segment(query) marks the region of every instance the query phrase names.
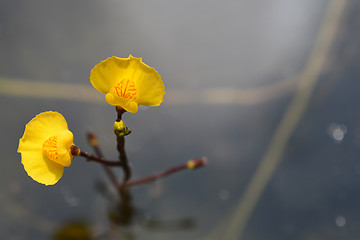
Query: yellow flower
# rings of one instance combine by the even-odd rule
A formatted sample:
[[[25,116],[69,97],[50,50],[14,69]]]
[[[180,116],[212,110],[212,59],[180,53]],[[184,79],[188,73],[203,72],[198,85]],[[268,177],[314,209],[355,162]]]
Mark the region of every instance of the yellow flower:
[[[73,134],[68,130],[68,126],[66,121],[60,113],[48,111],[41,113],[34,118],[26,125],[24,134],[19,143],[18,152],[21,153],[21,161],[28,175],[37,182],[47,185],[53,185],[63,176],[64,167],[70,166],[73,156],[71,153],[70,148],[73,144]]]
[[[134,113],[138,111],[138,105],[153,106],[158,106],[162,103],[165,92],[165,88],[160,76],[155,69],[143,63],[141,58],[137,58],[130,55],[128,58],[111,57],[97,64],[91,71],[90,80],[94,88],[101,92],[106,94],[105,100],[111,105],[117,106],[121,107],[127,111]]]

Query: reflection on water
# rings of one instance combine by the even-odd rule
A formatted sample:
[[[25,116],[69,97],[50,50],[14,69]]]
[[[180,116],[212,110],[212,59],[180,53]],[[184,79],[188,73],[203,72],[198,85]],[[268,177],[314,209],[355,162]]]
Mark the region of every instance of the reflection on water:
[[[294,95],[297,84],[316,39],[330,1],[245,1],[213,1],[203,2],[183,1],[90,2],[86,1],[70,2],[33,2],[0,1],[0,94],[2,137],[1,141],[3,165],[0,171],[0,239],[62,239],[69,232],[80,239],[221,239],[254,173],[264,156],[276,129]],[[360,119],[358,103],[360,49],[358,27],[360,6],[358,1],[348,0],[335,38],[303,116],[286,143],[281,161],[267,182],[244,226],[243,239],[358,239],[359,206],[359,175]],[[110,184],[103,169],[96,164],[74,161],[59,183],[52,187],[45,187],[32,181],[26,176],[16,150],[24,125],[36,113],[48,110],[56,110],[64,114],[79,146],[87,146],[86,133],[90,130],[98,134],[103,151],[108,159],[117,159],[115,140],[112,134],[113,108],[100,103],[105,99],[87,88],[90,70],[99,60],[114,55],[126,57],[130,54],[142,57],[159,71],[166,86],[165,104],[157,109],[146,109],[126,116],[126,121],[133,132],[127,139],[127,152],[135,179],[181,163],[195,156],[207,155],[211,164],[197,173],[183,172],[151,184],[132,188],[120,198]]]
[[[122,191],[120,196],[111,192],[107,185],[103,182],[98,182],[96,185],[96,189],[107,201],[108,211],[107,209],[109,221],[114,224],[112,228],[117,229],[121,231],[121,227],[124,227],[134,225],[138,225],[150,231],[165,232],[183,231],[190,230],[195,228],[195,223],[194,219],[190,218],[184,218],[170,219],[162,220],[155,217],[150,217],[146,214],[145,210],[137,209],[133,205],[133,201],[130,189],[125,189]]]

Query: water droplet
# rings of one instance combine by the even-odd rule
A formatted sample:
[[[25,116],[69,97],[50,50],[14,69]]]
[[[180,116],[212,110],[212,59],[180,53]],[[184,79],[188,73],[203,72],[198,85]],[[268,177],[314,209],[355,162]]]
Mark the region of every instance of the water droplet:
[[[346,219],[342,216],[338,216],[335,221],[336,225],[339,227],[344,227],[346,224]]]
[[[70,205],[68,206],[75,207],[79,205],[79,199],[73,195],[73,193],[66,187],[62,187],[61,190],[62,195],[63,193],[64,200]]]
[[[329,125],[328,130],[328,135],[332,138],[335,143],[340,143],[342,142],[344,138],[346,133],[347,133],[347,127],[345,126],[346,125],[333,123]]]

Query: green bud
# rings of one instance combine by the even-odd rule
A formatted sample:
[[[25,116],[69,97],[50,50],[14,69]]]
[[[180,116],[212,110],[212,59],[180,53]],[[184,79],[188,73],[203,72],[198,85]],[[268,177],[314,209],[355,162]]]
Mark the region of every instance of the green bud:
[[[116,136],[120,137],[125,136],[131,133],[131,131],[127,128],[122,120],[118,121],[115,121],[113,128],[113,131]]]

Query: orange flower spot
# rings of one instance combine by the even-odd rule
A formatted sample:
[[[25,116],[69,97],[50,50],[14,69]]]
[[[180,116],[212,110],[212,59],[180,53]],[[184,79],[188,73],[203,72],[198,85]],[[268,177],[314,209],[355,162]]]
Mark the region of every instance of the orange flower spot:
[[[43,144],[43,151],[51,160],[56,161],[58,160],[57,145],[57,136],[53,136],[46,140]]]
[[[134,81],[133,81],[129,79],[124,79],[114,85],[110,91],[110,93],[112,93],[114,95],[125,98],[131,100],[136,100],[137,89],[136,89]]]

